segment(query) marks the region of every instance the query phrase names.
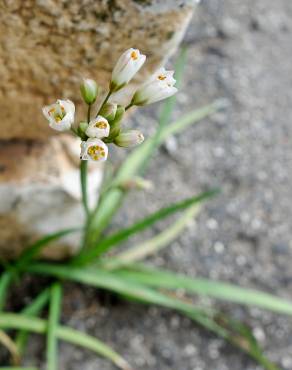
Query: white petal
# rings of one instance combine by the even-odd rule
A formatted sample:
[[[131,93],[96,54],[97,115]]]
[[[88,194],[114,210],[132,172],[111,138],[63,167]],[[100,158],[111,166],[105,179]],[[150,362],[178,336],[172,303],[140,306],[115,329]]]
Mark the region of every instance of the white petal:
[[[70,121],[72,120],[67,120],[63,119],[63,120],[59,122],[53,121],[55,120],[50,120],[49,122],[49,126],[54,129],[61,132],[64,131],[70,130],[72,122]]]
[[[75,106],[73,102],[69,100],[58,100],[58,103],[62,106],[64,107],[66,114],[71,114],[73,117],[75,113]]]
[[[163,81],[173,86],[176,82],[177,81],[173,78],[174,72],[173,70],[167,70],[163,67],[159,69],[150,77],[150,78],[147,83],[153,82],[158,79],[159,79],[160,76],[164,76],[165,78]]]
[[[51,109],[54,109],[56,104],[55,102],[54,104],[53,104],[46,106],[43,107],[42,110],[43,113],[46,118],[46,119],[50,120],[51,118],[50,113],[49,113]]]
[[[118,60],[113,70],[112,75],[113,80],[116,80],[117,76],[129,61],[131,58],[131,53],[135,50],[132,48],[130,48],[123,53]]]
[[[148,101],[148,104],[154,103],[160,101],[169,97],[175,94],[179,90],[175,87],[169,87],[167,88],[162,90],[153,95]]]

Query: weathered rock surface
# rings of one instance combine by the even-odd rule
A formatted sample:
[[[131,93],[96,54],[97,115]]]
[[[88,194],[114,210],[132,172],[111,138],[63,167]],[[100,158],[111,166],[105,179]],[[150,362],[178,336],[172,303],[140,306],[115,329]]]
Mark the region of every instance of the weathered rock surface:
[[[41,112],[42,106],[59,98],[70,98],[76,103],[79,116],[83,113],[78,99],[80,78],[85,77],[94,78],[106,89],[114,63],[122,52],[129,47],[136,47],[142,50],[148,57],[147,63],[136,82],[140,81],[161,64],[174,52],[182,37],[191,17],[195,1],[133,0],[64,0],[60,1],[48,0],[0,0],[0,109],[1,115],[0,148],[0,255],[10,258],[16,256],[27,242],[47,233],[54,232],[63,228],[79,225],[83,222],[78,169],[78,144],[70,137],[59,136],[48,140],[57,131],[50,130]],[[78,238],[74,235],[72,239],[68,238],[55,248],[48,248],[45,254],[53,257],[63,257],[74,252],[78,244]],[[92,195],[97,194],[102,175],[102,168],[94,167],[91,175],[90,190]]]
[[[1,199],[0,206],[0,256],[7,258],[12,258],[18,255],[25,245],[45,234],[52,233],[62,229],[79,226],[84,222],[84,213],[80,202],[81,196],[78,162],[79,140],[71,137],[50,138],[46,144],[27,142],[17,142],[1,145],[0,150],[0,195]],[[43,255],[55,258],[65,257],[73,253],[78,246],[80,235],[74,233],[73,237],[65,237],[58,245],[49,246]],[[95,164],[90,168],[89,177],[90,189],[89,198],[93,204],[96,200],[99,186],[102,179],[102,167]]]
[[[90,77],[97,80],[106,88],[113,65],[119,56],[128,47],[137,47],[148,55],[148,62],[140,76],[145,76],[170,56],[175,50],[184,33],[186,27],[190,19],[195,1],[185,0],[178,1],[150,0],[64,0],[60,1],[48,0],[0,0],[0,101],[1,123],[0,139],[9,139],[13,138],[28,139],[44,138],[55,133],[45,125],[41,112],[41,106],[58,98],[69,98],[78,103],[78,87],[81,77]]]

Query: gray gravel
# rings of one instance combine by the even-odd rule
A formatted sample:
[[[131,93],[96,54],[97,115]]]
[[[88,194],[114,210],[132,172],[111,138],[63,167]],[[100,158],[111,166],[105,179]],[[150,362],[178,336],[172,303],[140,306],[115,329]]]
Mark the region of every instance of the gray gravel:
[[[290,238],[292,227],[291,217],[292,213],[291,191],[292,187],[292,111],[291,107],[292,97],[292,2],[287,0],[205,0],[200,6],[186,37],[189,49],[184,86],[178,97],[180,103],[174,117],[224,96],[229,102],[228,109],[203,122],[168,142],[152,163],[147,177],[155,183],[155,191],[147,194],[133,194],[114,223],[130,222],[162,206],[210,187],[221,186],[222,194],[207,205],[196,222],[168,249],[152,259],[152,263],[189,274],[237,283],[242,286],[258,288],[292,299],[292,242]],[[252,370],[261,369],[255,363],[221,340],[195,326],[189,320],[167,310],[143,307],[133,304],[101,304],[94,290],[68,285],[65,302],[64,321],[74,327],[85,330],[110,344],[127,358],[136,370]],[[269,357],[287,370],[292,370],[292,324],[289,318],[261,311],[217,302],[215,306],[250,324]],[[61,369],[114,370],[113,366],[89,353],[62,344]],[[157,111],[150,107],[135,117],[134,123],[154,125]],[[27,361],[43,350],[43,344],[36,340],[30,348]],[[163,225],[159,225],[153,232],[160,230]]]

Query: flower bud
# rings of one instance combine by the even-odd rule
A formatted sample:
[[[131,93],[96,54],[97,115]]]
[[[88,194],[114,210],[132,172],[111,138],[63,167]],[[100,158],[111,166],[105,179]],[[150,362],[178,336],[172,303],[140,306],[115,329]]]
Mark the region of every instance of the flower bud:
[[[110,121],[114,120],[117,110],[117,105],[116,103],[112,103],[108,102],[102,108],[100,112],[100,115],[104,117],[109,121]]]
[[[115,92],[119,90],[129,83],[129,82],[139,70],[142,66],[146,60],[146,56],[140,53],[141,52],[137,49],[130,48],[122,54],[115,66],[112,73],[112,77],[110,87],[111,92]]]
[[[135,146],[140,144],[144,141],[144,137],[142,133],[140,131],[136,130],[128,130],[122,132],[115,138],[114,142],[117,146],[124,147],[126,148]]]
[[[86,132],[84,131],[86,131],[88,127],[88,123],[84,121],[82,122],[80,122],[79,126],[79,130],[84,133]]]
[[[89,105],[94,103],[98,95],[99,90],[98,87],[97,83],[94,80],[90,79],[83,79],[83,81],[80,86],[80,88],[81,94],[85,102]]]
[[[116,114],[114,120],[110,122],[110,133],[108,137],[104,141],[109,143],[113,142],[116,137],[120,134],[121,128],[121,122],[123,118],[125,112],[125,108],[124,107],[119,105],[117,108]]]
[[[77,133],[79,137],[83,140],[86,140],[87,138],[87,137],[86,133],[85,133],[88,127],[88,123],[83,121],[82,123],[81,121],[77,129]]]

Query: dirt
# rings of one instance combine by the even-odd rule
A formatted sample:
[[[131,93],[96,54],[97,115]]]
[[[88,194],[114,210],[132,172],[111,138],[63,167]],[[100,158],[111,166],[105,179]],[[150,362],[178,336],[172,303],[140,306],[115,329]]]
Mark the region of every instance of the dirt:
[[[292,243],[291,239],[292,191],[292,111],[291,107],[292,95],[292,2],[285,0],[245,0],[205,0],[201,4],[185,39],[189,50],[183,87],[178,97],[179,102],[174,118],[219,98],[226,98],[228,108],[169,141],[154,158],[147,176],[156,185],[152,193],[136,193],[130,196],[114,225],[129,223],[161,206],[211,187],[221,187],[221,194],[207,205],[198,218],[181,237],[166,250],[151,259],[151,263],[191,275],[232,282],[241,286],[261,289],[292,300],[292,275],[291,271]],[[194,325],[190,320],[167,310],[105,300],[101,303],[96,291],[67,284],[63,320],[66,324],[87,332],[105,341],[126,357],[136,370],[256,370],[261,368],[254,362],[220,339]],[[254,333],[264,348],[268,357],[286,370],[292,370],[292,324],[289,318],[252,308],[216,302],[215,306],[252,326]],[[113,365],[88,352],[62,344],[60,369],[113,370]],[[158,111],[157,106],[141,110],[131,122],[135,125],[154,126]],[[33,340],[25,361],[30,365],[45,347],[40,340]],[[161,230],[164,225],[159,225],[151,233]]]

